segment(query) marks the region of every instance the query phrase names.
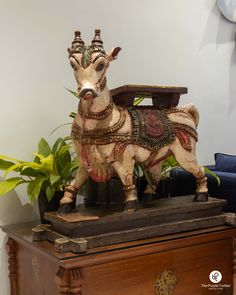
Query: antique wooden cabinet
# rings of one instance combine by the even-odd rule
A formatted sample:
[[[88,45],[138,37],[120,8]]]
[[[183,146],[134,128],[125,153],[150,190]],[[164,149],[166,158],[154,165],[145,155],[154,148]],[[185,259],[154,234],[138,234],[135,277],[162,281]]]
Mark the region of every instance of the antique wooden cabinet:
[[[235,244],[236,228],[229,226],[220,226],[159,237],[100,247],[88,250],[87,254],[59,253],[55,252],[53,244],[47,241],[32,242],[31,224],[25,224],[14,226],[8,226],[4,228],[8,235],[7,250],[9,257],[9,273],[11,285],[11,295],[56,295],[60,294],[95,295],[171,295],[236,294],[236,253]],[[216,270],[222,273],[222,281],[210,282],[209,274]]]

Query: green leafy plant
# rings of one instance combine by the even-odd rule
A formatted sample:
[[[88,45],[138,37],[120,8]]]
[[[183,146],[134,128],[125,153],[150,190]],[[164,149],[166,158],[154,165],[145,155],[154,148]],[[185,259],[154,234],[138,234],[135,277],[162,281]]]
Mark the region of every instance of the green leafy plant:
[[[23,184],[27,184],[27,192],[30,202],[34,201],[38,198],[40,191],[44,191],[49,201],[52,199],[56,191],[62,191],[64,187],[70,182],[73,177],[73,173],[78,167],[78,161],[73,156],[71,152],[71,143],[66,141],[68,139],[58,138],[51,148],[48,142],[43,138],[41,138],[38,144],[38,152],[33,154],[35,156],[32,162],[28,162],[20,160],[4,155],[0,155],[0,170],[4,170],[3,179],[0,183],[0,196],[4,195],[19,185]],[[9,173],[13,173],[13,177],[9,177]]]
[[[169,157],[165,159],[162,165],[162,170],[161,172],[162,180],[166,180],[166,179],[170,178],[170,174],[171,170],[181,166],[179,164],[173,156],[169,156]],[[208,168],[203,166],[205,173],[207,173],[214,177],[218,184],[219,187],[220,185],[220,178],[212,171]],[[145,176],[149,184],[150,182],[151,184],[151,180],[149,175],[147,171],[144,170],[143,173]]]

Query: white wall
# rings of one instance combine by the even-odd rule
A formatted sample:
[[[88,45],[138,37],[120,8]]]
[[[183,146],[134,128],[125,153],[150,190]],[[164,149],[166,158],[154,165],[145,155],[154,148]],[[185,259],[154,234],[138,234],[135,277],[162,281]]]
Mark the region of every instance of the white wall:
[[[97,1],[67,0],[0,0],[0,127],[0,153],[30,160],[32,152],[36,150],[38,139],[42,136],[48,137],[51,130],[59,125],[69,121],[68,114],[77,108],[77,100],[65,91],[64,87],[75,89],[75,82],[68,62],[66,49],[72,41],[74,30],[81,29],[84,38],[88,43],[93,37],[94,28],[101,28],[105,48],[109,49],[113,46],[121,46],[122,50],[117,61],[111,66],[108,79],[110,87],[114,87],[129,83],[160,85],[187,86],[190,94],[182,96],[181,105],[192,101],[199,107],[201,116],[198,150],[199,159],[202,164],[213,163],[213,153],[220,152],[235,154],[236,138],[232,130],[236,122],[236,68],[235,35],[236,25],[225,21],[216,8],[214,0],[149,0],[145,1],[137,0],[103,0]],[[0,199],[0,224],[19,222],[34,218],[34,214],[28,204],[22,208],[14,192]],[[1,294],[8,294],[7,268],[5,250],[0,257],[0,278]],[[5,235],[0,235],[0,246],[4,249]],[[61,129],[50,140],[69,131]]]

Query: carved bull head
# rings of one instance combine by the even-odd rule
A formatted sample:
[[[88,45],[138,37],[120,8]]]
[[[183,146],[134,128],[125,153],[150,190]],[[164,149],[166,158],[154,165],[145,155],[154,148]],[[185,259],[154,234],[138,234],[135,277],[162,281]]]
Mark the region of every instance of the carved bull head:
[[[97,97],[105,89],[106,85],[106,78],[105,74],[110,62],[115,59],[116,59],[121,48],[117,47],[112,49],[108,55],[103,48],[103,43],[100,36],[100,30],[95,30],[95,35],[90,46],[85,46],[81,38],[81,33],[78,31],[75,32],[75,37],[73,42],[71,48],[68,49],[69,55],[69,59],[74,72],[75,77],[77,82],[78,90],[78,96],[85,100],[89,100]]]

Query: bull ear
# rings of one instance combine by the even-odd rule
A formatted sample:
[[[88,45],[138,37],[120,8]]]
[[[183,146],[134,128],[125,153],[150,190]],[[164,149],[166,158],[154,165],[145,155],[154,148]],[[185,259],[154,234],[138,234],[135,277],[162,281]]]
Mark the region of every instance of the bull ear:
[[[114,48],[109,52],[108,57],[109,62],[116,59],[121,49],[120,47],[116,47]]]

